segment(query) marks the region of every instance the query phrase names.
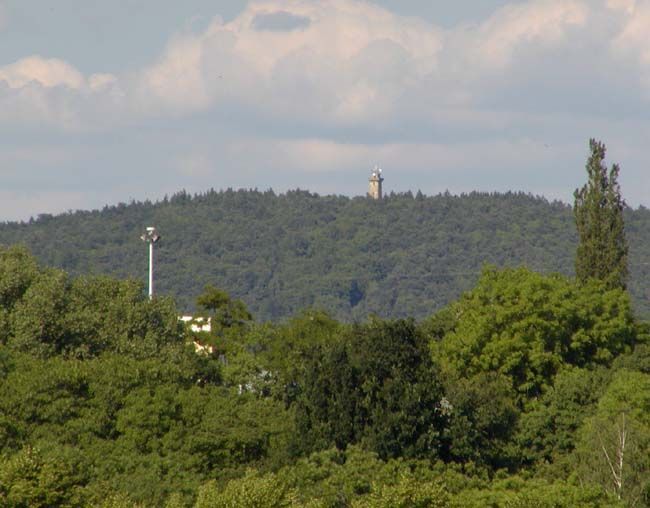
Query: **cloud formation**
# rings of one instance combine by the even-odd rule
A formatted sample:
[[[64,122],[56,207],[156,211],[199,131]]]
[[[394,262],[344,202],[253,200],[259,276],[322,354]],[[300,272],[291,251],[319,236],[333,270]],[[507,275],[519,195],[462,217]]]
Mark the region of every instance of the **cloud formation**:
[[[264,179],[269,170],[295,175],[341,174],[379,162],[412,176],[417,185],[431,184],[436,179],[461,182],[458,174],[498,188],[523,184],[525,190],[554,193],[564,178],[567,199],[582,175],[576,171],[575,182],[563,176],[569,163],[580,169],[588,137],[601,137],[622,156],[621,164],[639,165],[648,159],[641,148],[649,132],[643,120],[650,112],[650,0],[531,0],[509,3],[482,20],[445,29],[418,18],[400,16],[364,0],[261,0],[250,2],[238,16],[227,22],[217,16],[201,30],[184,29],[170,38],[160,56],[144,68],[116,74],[85,74],[60,57],[27,56],[0,67],[0,129],[48,128],[81,136],[96,132],[140,132],[147,125],[161,137],[148,139],[152,153],[141,153],[143,162],[166,169],[165,186],[201,186],[200,182],[219,177],[220,182],[238,181],[224,173],[235,172],[242,186],[262,180],[277,188],[291,184]],[[634,189],[650,187],[650,179],[645,176]],[[547,178],[530,176],[542,167]],[[644,202],[640,193],[629,201]],[[496,178],[482,176],[490,170]]]
[[[596,67],[573,72],[571,67],[588,60],[591,67],[594,51],[611,64],[624,66],[646,97],[650,86],[650,0],[606,0],[601,3],[578,0],[532,0],[503,7],[481,23],[443,30],[416,18],[404,18],[369,3],[352,0],[266,0],[250,3],[240,15],[226,24],[217,17],[202,33],[180,33],[172,38],[158,61],[136,73],[119,77],[107,74],[85,76],[61,59],[31,56],[0,68],[0,82],[5,84],[2,96],[20,89],[29,90],[18,102],[38,104],[38,108],[22,108],[39,124],[39,114],[52,119],[52,110],[60,111],[55,117],[68,126],[72,117],[94,123],[92,108],[120,110],[120,118],[138,120],[144,116],[183,115],[216,110],[278,124],[282,128],[309,125],[320,128],[371,127],[390,129],[391,124],[409,122],[436,124],[436,118],[451,108],[463,115],[469,108],[498,102],[504,90],[510,95],[524,93],[528,86],[539,87],[541,79],[551,101],[556,99],[553,80],[578,87],[585,85],[594,77],[601,78]]]
[[[180,33],[172,38],[158,61],[136,73],[119,77],[108,74],[85,76],[61,59],[31,56],[0,68],[0,82],[5,84],[3,95],[19,89],[31,89],[26,100],[39,104],[39,109],[46,117],[50,109],[65,108],[68,116],[89,117],[78,110],[91,107],[87,97],[102,108],[119,106],[122,118],[187,114],[205,111],[227,111],[288,125],[310,124],[321,127],[370,126],[402,121],[433,122],[441,109],[456,108],[461,112],[499,97],[499,88],[525,87],[542,76],[566,82],[572,73],[567,61],[584,59],[593,50],[606,51],[603,57],[634,71],[641,86],[650,88],[650,0],[608,0],[598,3],[575,0],[533,0],[503,7],[481,23],[443,30],[415,18],[404,18],[369,3],[350,0],[319,2],[312,0],[266,0],[251,3],[238,17],[226,24],[217,17],[202,33]],[[613,11],[616,15],[606,28],[603,42],[602,19]]]
[[[275,31],[284,32],[307,28],[311,22],[310,18],[296,15],[286,11],[274,11],[276,12],[264,13],[258,13],[253,20],[252,25],[255,30],[262,31]]]
[[[59,59],[45,59],[38,56],[27,57],[12,64],[0,67],[0,81],[4,81],[11,88],[23,88],[33,83],[48,88],[59,86],[63,86],[75,89],[79,89],[85,84],[85,80],[81,73],[67,63]]]

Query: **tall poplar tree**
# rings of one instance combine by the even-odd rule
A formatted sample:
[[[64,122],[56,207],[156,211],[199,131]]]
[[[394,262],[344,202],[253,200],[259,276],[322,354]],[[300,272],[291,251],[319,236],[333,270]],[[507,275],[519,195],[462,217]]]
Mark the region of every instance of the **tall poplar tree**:
[[[624,232],[623,210],[626,204],[621,197],[618,181],[620,167],[614,163],[609,171],[604,162],[606,149],[604,144],[591,138],[590,143],[591,153],[586,165],[589,180],[582,188],[575,191],[574,213],[579,239],[575,263],[577,279],[583,282],[591,278],[602,280],[611,288],[625,288],[628,275],[628,268],[627,264],[628,248]]]

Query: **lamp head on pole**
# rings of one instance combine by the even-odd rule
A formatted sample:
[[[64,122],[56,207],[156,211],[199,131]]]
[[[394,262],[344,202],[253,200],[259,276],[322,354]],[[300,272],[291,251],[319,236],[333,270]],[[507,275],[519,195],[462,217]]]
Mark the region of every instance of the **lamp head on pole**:
[[[140,237],[142,240],[148,243],[155,243],[161,239],[160,235],[158,235],[156,228],[151,226],[146,228],[146,232]]]

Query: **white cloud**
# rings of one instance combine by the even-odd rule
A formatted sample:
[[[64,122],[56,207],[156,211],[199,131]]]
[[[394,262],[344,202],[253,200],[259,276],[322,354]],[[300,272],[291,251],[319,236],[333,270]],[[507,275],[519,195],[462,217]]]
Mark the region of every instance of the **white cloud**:
[[[625,12],[629,14],[633,13],[635,9],[637,0],[606,0],[606,4],[608,8],[615,10],[620,10]]]
[[[93,74],[87,77],[69,63],[57,58],[46,58],[34,55],[0,67],[0,123],[26,126],[33,125],[40,126],[49,125],[60,128],[92,130],[98,126],[113,122],[125,95],[116,76],[109,74]]]
[[[201,71],[201,62],[203,50],[200,39],[194,36],[189,35],[175,37],[169,44],[160,62],[142,72],[137,91],[137,98],[156,110],[162,104],[169,107],[173,110],[190,111],[204,108],[209,105],[209,97],[205,87],[205,81]]]
[[[117,77],[111,74],[101,73],[93,74],[88,78],[88,85],[90,89],[95,91],[100,90],[104,90],[113,86],[117,84]]]
[[[85,79],[81,73],[69,64],[59,59],[46,59],[39,56],[31,56],[20,60],[12,64],[0,67],[0,81],[4,81],[12,88],[22,88],[33,83],[45,87],[63,86],[74,89],[79,89],[83,87],[85,83]]]
[[[501,70],[512,62],[515,53],[523,47],[534,45],[538,48],[554,47],[566,42],[567,34],[572,28],[584,26],[588,18],[589,10],[586,4],[579,0],[537,0],[518,4],[509,4],[499,10],[487,20],[473,33],[468,34],[475,42],[473,64],[488,67],[494,70]]]
[[[574,80],[603,81],[592,59],[609,41],[614,59],[632,59],[640,65],[638,80],[650,66],[649,34],[650,0],[603,0],[603,4],[576,0],[534,0],[506,5],[480,24],[465,25],[445,31],[416,18],[401,17],[369,3],[355,0],[262,0],[249,3],[243,12],[227,24],[217,17],[201,33],[183,32],[173,37],[156,63],[129,75],[96,74],[86,77],[65,61],[34,56],[0,68],[0,77],[12,90],[29,90],[21,94],[22,112],[36,122],[40,113],[52,122],[60,121],[66,126],[98,125],[93,117],[101,117],[100,125],[137,121],[144,116],[191,115],[197,112],[210,112],[249,119],[252,124],[276,125],[278,129],[394,128],[397,124],[425,127],[442,115],[455,112],[459,117],[451,122],[465,122],[462,115],[478,105],[493,103],[505,91],[516,96],[550,75],[559,83]],[[624,13],[607,23],[621,25],[605,32],[596,20],[608,9]],[[553,99],[554,85],[550,83],[544,95]],[[502,117],[504,110],[492,107],[491,115]],[[557,107],[571,107],[570,101],[562,100]],[[474,111],[473,117],[487,113]]]
[[[173,190],[186,186],[198,190],[203,184],[279,186],[265,171],[300,173],[319,182],[355,169],[364,172],[377,161],[389,170],[418,176],[439,174],[442,188],[457,175],[480,179],[484,168],[505,168],[502,186],[522,187],[523,175],[548,168],[554,175],[537,184],[559,189],[570,158],[580,180],[586,139],[594,135],[614,145],[627,136],[644,147],[638,126],[647,117],[650,101],[650,0],[514,0],[482,21],[445,30],[416,18],[400,17],[369,2],[353,0],[254,0],[229,23],[217,18],[201,31],[186,30],[172,37],[158,58],[146,67],[121,74],[85,74],[63,59],[30,56],[0,68],[0,128],[73,130],[75,137],[97,129],[134,138],[129,148],[106,149],[99,138],[93,140],[108,179],[114,171],[113,192],[118,188],[118,173],[133,177],[126,188],[141,196],[129,164],[158,177],[159,184]],[[621,163],[644,168],[645,152],[639,149]],[[483,185],[477,180],[455,188],[464,190]],[[45,163],[26,159],[14,166]],[[646,184],[634,184],[632,192]],[[137,150],[138,164],[131,160]]]
[[[243,13],[228,24],[216,19],[204,33],[179,36],[170,43],[159,63],[143,72],[141,91],[157,99],[161,105],[176,111],[184,107],[189,110],[233,104],[266,115],[283,115],[343,124],[364,121],[392,111],[391,105],[409,84],[422,78],[435,69],[442,41],[440,31],[420,20],[403,18],[367,3],[348,0],[334,0],[330,2],[316,2],[312,0],[264,1],[251,3]],[[284,30],[260,30],[259,20],[280,14],[285,19],[301,20],[300,29]]]

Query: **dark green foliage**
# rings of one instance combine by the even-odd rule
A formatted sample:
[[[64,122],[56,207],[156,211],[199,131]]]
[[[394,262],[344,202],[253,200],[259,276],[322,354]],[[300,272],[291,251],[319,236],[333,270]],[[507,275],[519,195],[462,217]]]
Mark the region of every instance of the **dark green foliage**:
[[[133,203],[91,212],[77,212],[21,224],[0,224],[0,244],[25,243],[45,265],[60,267],[73,275],[98,274],[147,280],[147,247],[139,238],[145,225],[155,224],[164,237],[156,246],[156,286],[158,293],[173,296],[181,308],[190,312],[206,283],[224,290],[235,300],[241,299],[258,321],[286,319],[308,308],[324,309],[339,320],[364,321],[371,313],[387,318],[426,317],[473,286],[485,262],[503,266],[526,264],[534,269],[572,274],[576,235],[569,206],[519,193],[496,194],[474,193],[457,197],[448,194],[415,199],[408,194],[388,195],[382,202],[339,196],[321,196],[300,190],[279,195],[269,192],[227,190],[191,196],[185,192],[158,203]],[[645,235],[646,218],[639,218],[639,233]]]
[[[445,194],[414,199],[407,194],[389,195],[380,203],[362,198],[320,196],[299,190],[280,195],[269,192],[227,190],[220,192],[210,191],[192,197],[184,192],[155,204],[134,202],[89,212],[77,212],[20,223],[0,224],[0,244],[26,244],[45,265],[62,268],[72,275],[102,274],[122,278],[147,279],[147,247],[139,238],[145,225],[155,224],[164,236],[156,248],[156,287],[159,294],[174,296],[183,312],[194,310],[195,299],[207,283],[223,289],[235,299],[241,299],[257,320],[281,320],[309,308],[325,309],[340,321],[363,321],[372,313],[388,318],[406,317],[425,318],[454,300],[475,284],[484,263],[506,266],[526,265],[535,271],[573,275],[577,237],[571,207],[520,193],[493,194],[475,193],[459,196]],[[624,209],[629,251],[629,288],[637,311],[650,317],[650,211]]]
[[[213,320],[213,325],[221,329],[225,328],[240,327],[253,318],[241,300],[232,300],[226,292],[212,286],[206,286],[203,293],[197,297],[197,306],[201,309],[211,312]]]
[[[618,182],[619,166],[614,164],[610,170],[603,164],[606,150],[604,144],[590,139],[590,155],[586,167],[589,181],[580,189],[575,191],[574,213],[579,240],[576,256],[576,277],[583,282],[593,278],[606,282],[607,288],[625,288],[628,277],[628,246],[625,236],[623,212],[625,204],[621,196]]]
[[[643,343],[638,343],[632,352],[618,357],[614,364],[614,369],[617,370],[623,368],[629,370],[642,372],[646,374],[650,374],[650,340]]]
[[[436,370],[431,362],[426,342],[417,332],[413,322],[399,320],[392,322],[372,321],[368,324],[355,326],[338,341],[312,357],[305,367],[305,379],[300,383],[302,394],[297,403],[297,427],[303,450],[312,450],[335,445],[343,449],[347,444],[360,443],[383,458],[398,457],[435,457],[441,448],[441,434],[446,423],[446,415],[441,407],[442,391]]]
[[[449,444],[447,459],[464,463],[472,462],[480,466],[486,466],[492,470],[511,468],[518,463],[518,457],[510,442],[515,431],[520,412],[516,404],[516,397],[509,380],[503,376],[492,373],[481,373],[469,379],[449,377],[445,379],[446,396],[450,421],[446,434]]]
[[[626,292],[593,281],[579,286],[562,276],[544,276],[524,270],[487,270],[475,290],[417,326],[413,320],[382,321],[376,317],[363,324],[345,325],[321,311],[307,310],[281,325],[253,323],[243,305],[231,306],[233,299],[223,291],[209,287],[200,300],[217,324],[216,345],[222,348],[219,356],[194,352],[193,335],[180,326],[174,303],[165,298],[148,299],[139,283],[92,276],[73,278],[58,269],[41,269],[23,249],[0,249],[0,285],[3,334],[0,346],[0,506],[95,506],[107,508],[216,506],[419,507],[525,506],[582,507],[618,506],[617,497],[641,507],[648,505],[648,445],[650,438],[648,372],[648,326],[633,321]],[[605,448],[612,457],[623,426],[626,434],[623,488],[612,490]]]

